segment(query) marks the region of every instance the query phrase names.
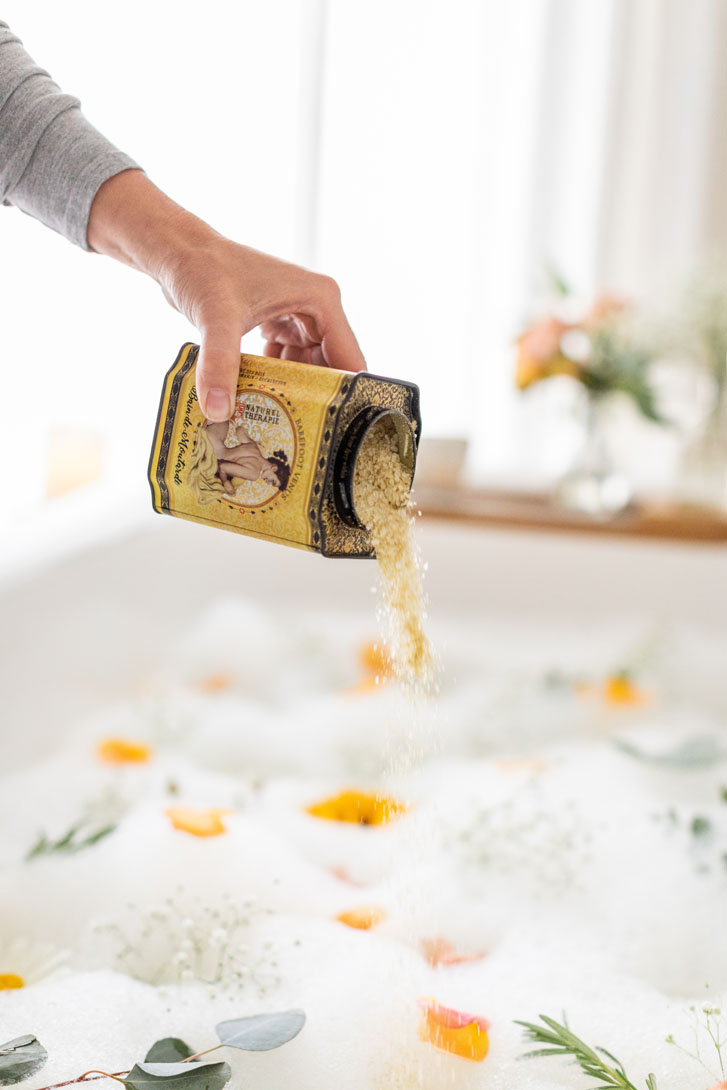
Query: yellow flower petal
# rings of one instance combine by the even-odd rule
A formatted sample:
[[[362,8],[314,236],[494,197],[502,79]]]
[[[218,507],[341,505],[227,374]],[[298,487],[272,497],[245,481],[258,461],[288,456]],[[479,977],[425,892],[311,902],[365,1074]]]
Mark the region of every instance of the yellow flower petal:
[[[0,991],[5,990],[12,990],[19,989],[25,986],[25,982],[23,978],[15,973],[0,973]]]
[[[601,700],[606,704],[613,707],[642,706],[650,702],[651,696],[648,692],[634,684],[627,674],[618,674],[608,677],[603,683],[597,684],[581,681],[574,683],[574,691],[578,697],[589,699],[593,698]]]
[[[314,816],[328,820],[365,825],[382,825],[406,811],[406,807],[394,799],[355,791],[346,791],[307,807],[307,812]]]
[[[419,1028],[419,1038],[438,1049],[472,1061],[481,1062],[489,1052],[488,1020],[479,1016],[444,1007],[431,998],[419,1000],[419,1005],[424,1009]]]
[[[149,760],[152,754],[151,748],[144,743],[120,738],[109,738],[100,743],[97,750],[97,755],[100,760],[110,764],[143,763]]]
[[[604,686],[604,699],[609,705],[622,706],[627,705],[636,706],[648,703],[648,697],[646,693],[635,685],[628,676],[623,674],[608,677]]]
[[[541,367],[538,362],[520,352],[518,356],[516,364],[516,372],[515,379],[516,385],[519,390],[524,390],[539,381],[544,377]]]
[[[574,361],[566,357],[561,355],[554,360],[547,368],[544,377],[551,377],[559,375],[564,375],[576,379],[580,379],[582,372],[580,365]]]
[[[336,918],[339,921],[354,929],[363,930],[369,930],[377,926],[385,920],[386,916],[386,912],[381,908],[374,906],[369,906],[347,910],[339,914]]]
[[[228,831],[222,817],[234,812],[228,809],[214,808],[208,809],[181,806],[168,808],[164,811],[174,828],[198,837],[210,837],[219,835]]]

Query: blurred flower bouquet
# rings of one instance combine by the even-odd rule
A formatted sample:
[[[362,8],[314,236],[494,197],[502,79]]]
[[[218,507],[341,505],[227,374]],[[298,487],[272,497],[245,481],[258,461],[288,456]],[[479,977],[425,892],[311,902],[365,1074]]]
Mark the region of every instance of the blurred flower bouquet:
[[[650,377],[650,369],[658,354],[657,346],[643,328],[633,309],[617,298],[603,295],[579,318],[569,318],[553,313],[530,324],[517,339],[516,384],[521,391],[554,376],[568,376],[582,386],[583,441],[574,463],[558,484],[556,494],[562,504],[593,517],[608,517],[623,509],[630,502],[631,490],[628,481],[614,470],[604,436],[604,408],[617,394],[627,397],[643,417],[656,424],[667,423],[658,410],[655,392]],[[561,299],[561,310],[564,315],[571,296],[562,281],[553,277]]]

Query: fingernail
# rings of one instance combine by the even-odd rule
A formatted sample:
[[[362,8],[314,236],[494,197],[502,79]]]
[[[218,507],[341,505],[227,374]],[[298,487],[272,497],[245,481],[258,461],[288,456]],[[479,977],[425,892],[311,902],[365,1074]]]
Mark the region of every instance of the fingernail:
[[[208,391],[206,402],[206,415],[209,420],[220,422],[229,419],[232,414],[232,403],[229,394],[225,391],[219,388],[213,388]]]

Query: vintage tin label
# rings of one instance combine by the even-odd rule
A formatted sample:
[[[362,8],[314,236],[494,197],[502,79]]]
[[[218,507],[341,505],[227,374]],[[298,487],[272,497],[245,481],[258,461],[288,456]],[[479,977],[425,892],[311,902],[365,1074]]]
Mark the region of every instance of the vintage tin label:
[[[373,557],[371,537],[354,512],[351,496],[352,473],[360,442],[368,426],[379,414],[392,413],[400,423],[402,460],[413,468],[420,428],[419,395],[416,385],[363,372],[356,373],[242,354],[233,417],[226,423],[207,424],[196,397],[195,376],[198,345],[185,344],[165,379],[149,466],[153,505],[159,512],[322,553],[329,557]]]
[[[331,406],[338,400],[346,372],[242,354],[234,413],[229,423],[207,425],[199,405],[194,384],[197,346],[185,345],[166,378],[150,467],[153,502],[156,510],[305,548],[313,548],[314,527],[310,518],[311,492],[315,485],[318,453]]]

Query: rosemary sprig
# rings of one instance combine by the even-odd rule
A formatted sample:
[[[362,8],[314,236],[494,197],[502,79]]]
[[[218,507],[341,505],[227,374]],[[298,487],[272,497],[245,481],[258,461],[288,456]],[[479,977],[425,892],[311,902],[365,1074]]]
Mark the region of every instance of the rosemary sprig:
[[[45,833],[41,833],[35,843],[26,854],[26,860],[53,853],[74,853],[92,846],[112,833],[117,827],[116,823],[106,824],[92,830],[84,835],[80,835],[85,825],[84,821],[71,826],[64,835],[53,842]]]
[[[597,1090],[639,1090],[628,1077],[621,1062],[607,1050],[601,1047],[592,1048],[575,1035],[569,1028],[565,1014],[563,1016],[563,1024],[541,1013],[540,1020],[544,1025],[517,1020],[516,1023],[524,1028],[527,1040],[546,1046],[524,1054],[523,1058],[549,1056],[572,1056],[585,1075],[597,1080]],[[658,1090],[655,1075],[650,1073],[646,1080],[646,1090]],[[606,1063],[602,1057],[606,1057],[614,1066]]]

